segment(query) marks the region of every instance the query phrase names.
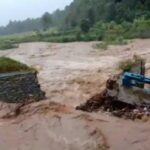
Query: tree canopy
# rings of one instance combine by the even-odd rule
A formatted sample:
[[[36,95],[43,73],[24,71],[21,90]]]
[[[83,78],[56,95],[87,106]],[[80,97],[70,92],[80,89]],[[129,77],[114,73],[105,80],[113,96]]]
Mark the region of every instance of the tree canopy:
[[[51,15],[47,12],[41,17],[42,24],[43,26],[43,30],[47,30],[50,26],[52,21],[51,19]]]
[[[91,27],[95,24],[100,21],[105,22],[109,22],[113,21],[119,24],[126,21],[131,23],[136,19],[141,18],[150,19],[150,0],[74,0],[72,3],[63,10],[59,10],[59,9],[52,13],[53,14],[45,13],[41,18],[31,19],[27,19],[23,21],[10,21],[8,25],[4,27],[0,27],[0,35],[25,32],[30,31],[37,30],[46,29],[50,27],[55,27],[53,26],[63,29],[68,29],[77,27],[77,26],[82,28],[83,26],[88,25],[85,23],[88,19],[88,23],[89,27]]]

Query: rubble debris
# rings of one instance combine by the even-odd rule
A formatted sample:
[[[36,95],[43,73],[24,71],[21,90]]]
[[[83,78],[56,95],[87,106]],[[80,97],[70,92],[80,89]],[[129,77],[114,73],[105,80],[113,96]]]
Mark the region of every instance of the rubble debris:
[[[148,118],[150,115],[150,104],[148,103],[140,102],[142,103],[137,103],[129,102],[129,100],[125,101],[120,100],[118,94],[119,96],[120,88],[118,84],[117,85],[117,80],[113,78],[114,79],[108,79],[106,83],[106,89],[99,94],[96,95],[89,99],[86,103],[76,107],[77,110],[80,110],[90,112],[95,112],[100,110],[109,112],[115,116],[127,119],[137,119],[148,120]]]
[[[90,112],[94,111],[99,110],[100,107],[102,106],[106,99],[106,91],[105,89],[102,93],[98,94],[91,98],[85,103],[87,104],[83,104],[81,105],[76,107],[77,110],[81,110]]]

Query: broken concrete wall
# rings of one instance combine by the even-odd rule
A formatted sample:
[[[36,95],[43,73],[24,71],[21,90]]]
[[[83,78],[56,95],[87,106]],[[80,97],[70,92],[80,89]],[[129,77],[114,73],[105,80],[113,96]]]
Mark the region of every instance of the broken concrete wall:
[[[21,72],[23,73],[17,72],[13,72],[15,73],[1,74],[0,75],[0,101],[2,101],[12,103],[18,103],[27,101],[30,99],[37,101],[41,100],[45,98],[45,93],[41,91],[40,86],[38,83],[37,77],[36,73],[28,72]]]

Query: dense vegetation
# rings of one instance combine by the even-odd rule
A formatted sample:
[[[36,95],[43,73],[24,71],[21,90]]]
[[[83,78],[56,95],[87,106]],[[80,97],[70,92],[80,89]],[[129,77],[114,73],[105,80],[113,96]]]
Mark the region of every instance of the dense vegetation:
[[[17,71],[17,72],[20,71],[18,72],[27,71],[35,71],[35,70],[31,68],[26,65],[19,62],[6,57],[0,57],[0,73],[7,73]]]
[[[5,35],[9,34],[27,32],[31,32],[28,34],[26,34],[8,37],[5,36],[1,38],[0,49],[5,49],[9,47],[14,47],[14,44],[22,42],[37,41],[65,42],[76,41],[102,40],[109,44],[122,44],[126,43],[124,39],[137,38],[150,38],[150,0],[75,0],[63,10],[56,10],[53,14],[45,13],[41,18],[33,19],[28,19],[24,21],[10,21],[6,27],[0,27],[0,35]]]

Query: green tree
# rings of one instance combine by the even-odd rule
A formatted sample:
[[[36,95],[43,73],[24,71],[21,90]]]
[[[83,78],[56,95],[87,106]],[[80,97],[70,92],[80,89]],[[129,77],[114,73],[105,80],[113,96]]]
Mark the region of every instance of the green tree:
[[[87,10],[87,17],[89,20],[90,26],[92,26],[95,22],[95,14],[93,9],[92,8],[89,8],[88,12]]]
[[[90,28],[90,24],[88,19],[83,19],[81,22],[80,26],[81,30],[83,33],[87,33],[88,32]]]
[[[107,3],[105,7],[105,20],[109,22],[115,20],[116,14],[116,9],[115,4],[112,0],[112,2]]]
[[[47,12],[45,13],[44,14],[41,19],[42,20],[43,30],[46,31],[50,26],[52,22],[51,15]]]

